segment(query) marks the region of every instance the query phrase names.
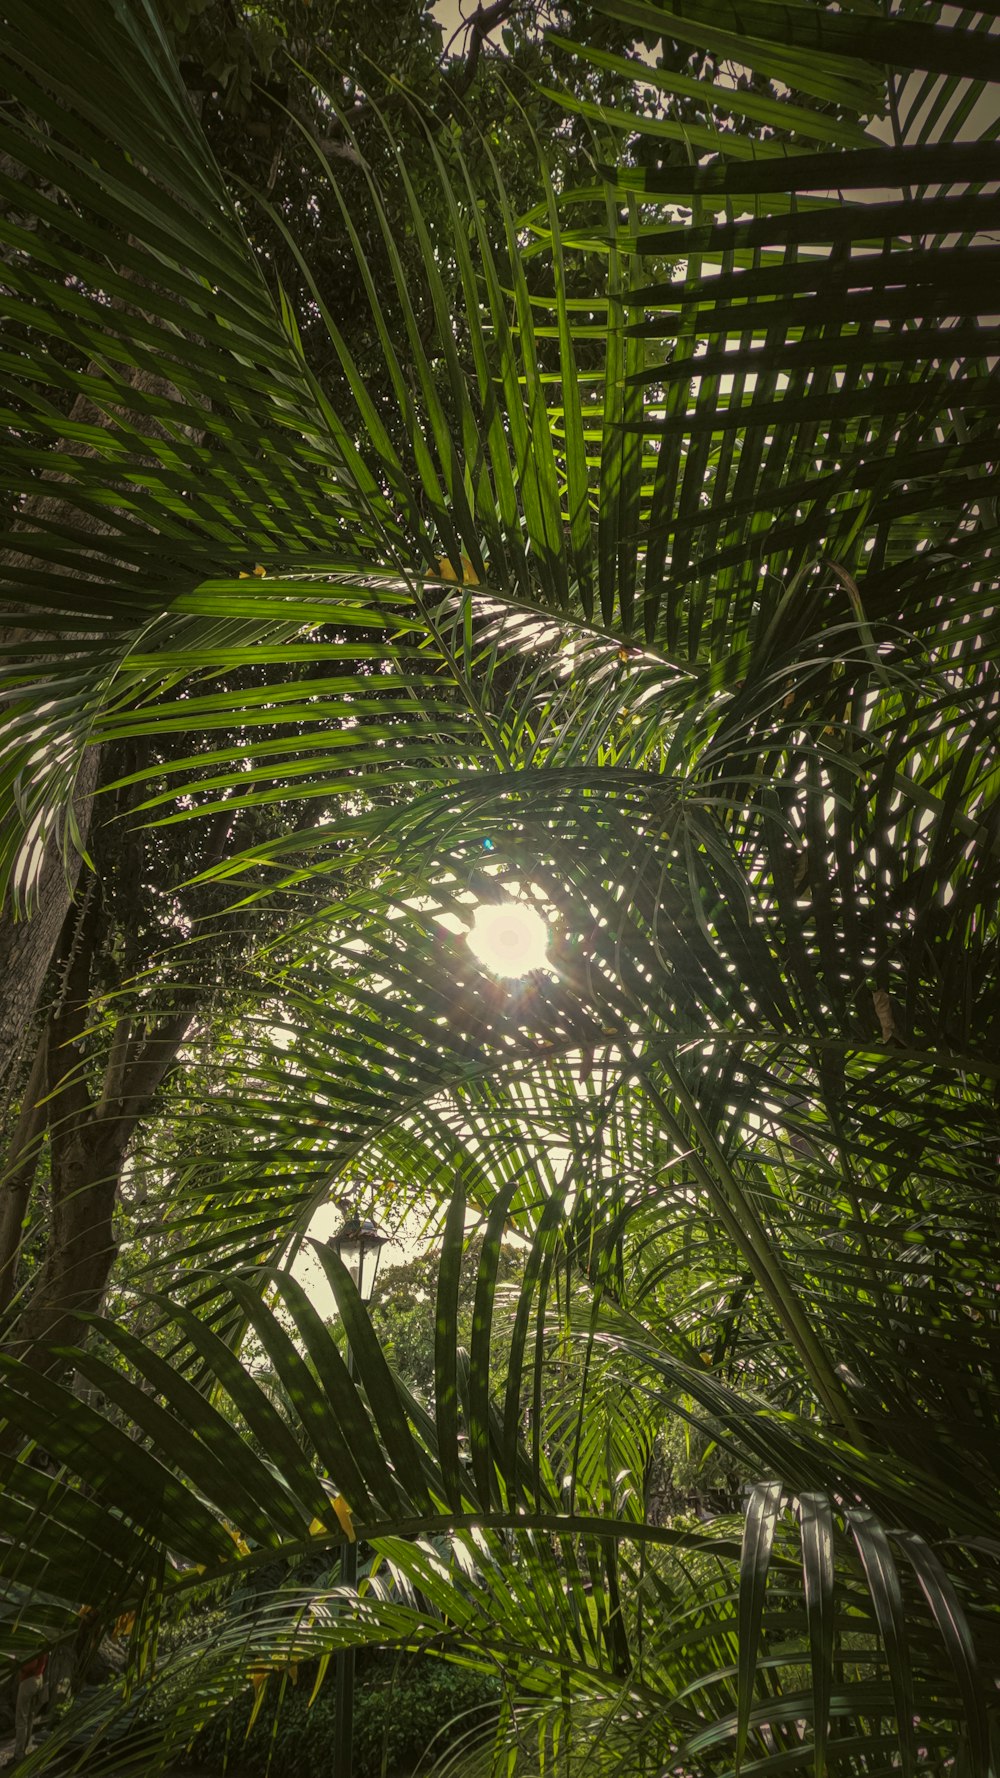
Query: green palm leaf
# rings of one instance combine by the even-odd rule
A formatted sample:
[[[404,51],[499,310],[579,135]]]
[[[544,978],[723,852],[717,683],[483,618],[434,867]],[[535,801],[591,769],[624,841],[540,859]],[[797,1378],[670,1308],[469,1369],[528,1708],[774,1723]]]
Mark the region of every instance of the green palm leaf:
[[[496,168],[495,228],[461,147],[431,142],[448,229],[433,228],[400,161],[419,275],[397,250],[383,191],[364,173],[393,288],[380,290],[352,207],[340,193],[393,400],[380,411],[312,283],[340,373],[334,392],[312,374],[288,299],[268,286],[148,8],[34,8],[12,0],[4,172],[10,486],[30,500],[3,568],[16,634],[4,641],[3,872],[27,906],[50,834],[73,844],[72,794],[86,747],[155,737],[155,757],[126,777],[150,822],[283,808],[287,818],[207,871],[247,905],[275,891],[297,908],[261,949],[251,994],[192,1042],[166,1098],[186,1134],[157,1265],[173,1363],[110,1320],[77,1365],[106,1399],[101,1413],[7,1357],[0,1373],[12,1539],[0,1551],[11,1637],[27,1650],[66,1631],[72,1600],[142,1608],[129,1683],[146,1694],[150,1623],[277,1558],[330,1557],[328,1586],[293,1579],[174,1664],[184,1702],[169,1733],[133,1739],[136,1766],[181,1744],[247,1676],[368,1640],[511,1669],[498,1746],[529,1724],[539,1758],[688,1771],[937,1769],[963,1744],[986,1774],[996,1608],[996,1301],[984,1257],[995,1249],[996,903],[995,295],[996,143],[963,140],[998,57],[987,14],[946,24],[851,7],[609,2],[612,18],[735,61],[757,85],[648,74],[705,121],[578,113],[626,148],[577,185],[543,177],[538,208],[518,219]],[[450,1202],[441,1265],[433,1409],[392,1376],[341,1268],[327,1259],[361,1385],[294,1278],[272,1270],[337,1184],[400,1204]],[[655,1524],[639,1510],[657,1430],[683,1421],[761,1487],[718,1534]],[[515,885],[547,911],[552,969],[521,986],[489,982],[455,927]],[[457,1278],[467,1207],[486,1223],[470,1354],[456,1351]],[[336,1489],[376,1554],[357,1599],[338,1586]],[[507,1224],[530,1245],[509,1324],[494,1268]],[[233,1349],[249,1326],[277,1380],[274,1399]],[[490,1394],[490,1356],[510,1337],[504,1400]],[[100,1730],[119,1701],[105,1697],[74,1719]],[[731,128],[734,112],[778,134],[753,139]],[[59,1466],[53,1479],[31,1465],[33,1439]],[[155,1143],[133,1165],[157,1176]]]
[[[488,1468],[476,1454],[475,1392],[485,1353],[474,1348],[468,1409],[472,1459],[464,1458],[447,1408],[434,1422],[411,1402],[385,1366],[345,1273],[334,1276],[352,1327],[359,1383],[346,1379],[335,1336],[283,1279],[284,1317],[250,1297],[261,1351],[283,1370],[298,1455],[278,1468],[257,1454],[250,1428],[275,1422],[260,1370],[238,1373],[232,1355],[181,1313],[178,1331],[190,1333],[217,1387],[214,1406],[144,1348],[129,1353],[154,1396],[137,1388],[97,1351],[80,1357],[105,1400],[104,1416],[55,1384],[44,1385],[59,1407],[44,1438],[63,1465],[36,1502],[38,1474],[26,1461],[7,1464],[7,1492],[25,1514],[34,1563],[27,1571],[7,1545],[4,1583],[31,1587],[18,1612],[20,1639],[58,1633],[83,1572],[59,1573],[67,1552],[65,1506],[115,1469],[107,1534],[144,1552],[128,1574],[107,1560],[88,1574],[91,1602],[115,1614],[159,1585],[161,1615],[190,1604],[280,1553],[287,1562],[335,1550],[343,1536],[345,1464],[361,1472],[361,1492],[347,1498],[357,1535],[370,1541],[377,1561],[354,1603],[331,1581],[311,1586],[295,1580],[270,1597],[227,1608],[221,1632],[131,1676],[123,1696],[108,1690],[54,1735],[50,1749],[129,1710],[134,1729],[109,1757],[138,1763],[166,1756],[224,1701],[237,1676],[322,1658],[349,1639],[430,1648],[459,1661],[502,1659],[525,1688],[524,1710],[553,1709],[567,1695],[591,1734],[596,1709],[611,1746],[627,1745],[637,1713],[667,1757],[766,1749],[768,1726],[790,1758],[799,1741],[782,1726],[813,1711],[795,1684],[811,1631],[814,1556],[780,1512],[781,1487],[774,1483],[751,1505],[744,1534],[742,1605],[735,1607],[740,1548],[730,1521],[707,1532],[662,1528],[613,1511],[566,1510],[543,1469],[538,1498],[527,1506],[519,1493],[520,1454],[508,1474],[493,1443]],[[833,1535],[833,1579],[822,1582],[835,1633],[853,1637],[849,1666],[825,1701],[835,1722],[871,1711],[892,1716],[884,1675],[905,1716],[903,1747],[913,1711],[950,1715],[962,1707],[940,1683],[940,1636],[964,1657],[956,1669],[966,1697],[975,1671],[966,1612],[937,1555],[904,1543],[932,1608],[931,1622],[907,1598],[909,1658],[903,1652],[901,1571],[876,1520],[851,1509]],[[651,1370],[721,1416],[728,1393],[719,1382],[657,1362]],[[641,1552],[658,1611],[646,1625],[640,1673],[637,1669],[635,1563]],[[135,1716],[136,1705],[184,1676],[184,1704],[178,1717]],[[824,1462],[815,1432],[789,1422],[786,1454],[793,1464]],[[7,1362],[2,1389],[3,1413],[16,1412],[20,1367]],[[157,1568],[163,1543],[201,1566]],[[450,1497],[440,1450],[447,1439],[461,1498]],[[380,1434],[403,1464],[391,1486]],[[632,1341],[620,1331],[608,1349],[618,1367]],[[99,1330],[121,1352],[128,1345],[120,1329],[105,1323]],[[731,1424],[738,1405],[750,1427],[754,1404],[729,1395]],[[714,1671],[700,1663],[701,1643],[714,1649]],[[146,1629],[138,1619],[132,1642],[136,1658]],[[335,1452],[339,1472],[322,1476],[325,1460]],[[353,1419],[350,1446],[338,1440]]]

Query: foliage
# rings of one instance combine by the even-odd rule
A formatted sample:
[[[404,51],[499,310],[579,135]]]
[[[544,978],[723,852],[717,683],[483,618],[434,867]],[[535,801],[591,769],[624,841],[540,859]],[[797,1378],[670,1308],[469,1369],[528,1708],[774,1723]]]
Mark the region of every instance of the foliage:
[[[383,1771],[420,1771],[425,1756],[440,1757],[450,1743],[480,1740],[497,1705],[498,1681],[419,1656],[401,1664],[384,1656],[367,1657],[361,1670],[354,1717],[353,1764],[360,1778],[378,1778]],[[247,1699],[200,1737],[191,1753],[196,1764],[220,1767],[225,1754],[237,1758],[245,1778],[264,1778],[269,1769],[286,1773],[289,1778],[307,1778],[328,1768],[333,1744],[335,1713],[334,1686],[328,1682],[310,1704],[305,1674],[295,1684],[265,1702],[247,1739],[251,1703]]]
[[[385,160],[359,200],[321,145],[315,161],[349,238],[383,368],[376,398],[290,229],[285,238],[338,369],[326,380],[210,158],[152,14],[87,8],[65,33],[11,0],[16,151],[51,182],[36,229],[13,225],[9,288],[61,345],[60,376],[109,416],[74,458],[31,340],[11,352],[12,408],[53,439],[44,459],[15,435],[8,460],[23,480],[57,463],[80,513],[111,515],[103,539],[35,513],[8,584],[37,627],[33,658],[10,646],[5,768],[18,789],[4,832],[13,893],[29,901],[44,836],[72,841],[71,786],[85,748],[174,733],[170,774],[130,773],[148,819],[179,828],[228,810],[289,809],[290,821],[202,873],[241,906],[276,892],[295,907],[254,967],[254,1045],[225,1047],[227,1082],[206,1088],[195,1060],[170,1083],[188,1147],[155,1299],[171,1355],[112,1320],[76,1363],[114,1407],[106,1415],[7,1355],[2,1364],[10,1541],[1,1556],[12,1647],[55,1637],[80,1598],[139,1608],[122,1696],[89,1700],[34,1768],[168,1683],[181,1701],[165,1729],[129,1744],[136,1769],[170,1757],[259,1669],[281,1675],[352,1640],[506,1673],[498,1760],[517,1748],[537,1770],[864,1773],[990,1769],[997,1693],[996,850],[995,141],[983,108],[1000,52],[983,16],[722,0],[606,0],[611,17],[672,47],[655,75],[663,109],[630,119],[645,148],[619,158],[614,117],[561,100],[594,134],[584,182],[540,175],[541,199],[519,215],[502,167],[426,136],[437,197],[426,210],[387,117]],[[346,1278],[326,1254],[359,1381],[281,1263],[332,1191],[378,1207],[434,1198],[450,1207],[437,1284],[432,1409],[395,1377]],[[677,1414],[755,1480],[740,1514],[657,1526],[642,1511],[653,1428]],[[463,940],[473,901],[524,897],[546,910],[552,968],[517,984],[488,981]],[[328,1555],[329,1572],[251,1599],[223,1632],[155,1661],[155,1626],[269,1562]],[[468,1206],[484,1217],[467,1363],[458,1352],[462,1247]],[[513,1324],[497,1307],[497,1263],[508,1226],[526,1243]],[[338,1584],[344,1513],[375,1556],[356,1593]],[[689,90],[682,46],[754,70]],[[247,1325],[284,1384],[284,1414],[237,1352]],[[127,371],[168,353],[173,393],[144,398]],[[572,1356],[573,1413],[546,1377],[554,1342]],[[87,1771],[123,1770],[125,1755],[92,1741]],[[580,70],[620,52],[567,40]],[[509,1374],[502,1404],[490,1398],[498,1342]],[[102,79],[81,90],[82,33]]]
[[[368,1309],[372,1326],[395,1371],[428,1402],[433,1400],[435,1377],[435,1302],[440,1254],[436,1245],[425,1252],[380,1270],[377,1293]],[[467,1349],[471,1341],[476,1283],[482,1250],[482,1238],[473,1236],[468,1239],[462,1261],[456,1307],[456,1335],[459,1344]],[[523,1269],[519,1254],[508,1245],[501,1248],[498,1264],[498,1279],[514,1295]],[[502,1352],[494,1358],[491,1392],[507,1380]]]

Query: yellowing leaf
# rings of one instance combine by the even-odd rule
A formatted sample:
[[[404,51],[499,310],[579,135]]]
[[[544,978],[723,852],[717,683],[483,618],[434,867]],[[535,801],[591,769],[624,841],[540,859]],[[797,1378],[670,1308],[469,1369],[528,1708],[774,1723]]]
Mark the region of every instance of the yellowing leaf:
[[[331,1654],[325,1653],[319,1658],[317,1673],[311,1694],[306,1708],[311,1707],[320,1690],[331,1660]]]
[[[337,1495],[332,1502],[338,1521],[345,1536],[351,1542],[356,1542],[356,1534],[354,1529],[351,1510],[343,1495]]]
[[[246,1733],[248,1737],[254,1725],[264,1700],[266,1683],[269,1675],[267,1669],[251,1669],[250,1676],[254,1689],[254,1700]]]
[[[461,584],[469,586],[475,586],[480,584],[478,576],[468,558],[463,553],[460,558],[461,574]],[[456,574],[449,558],[443,555],[437,562],[439,575],[443,580],[458,583],[460,577]]]

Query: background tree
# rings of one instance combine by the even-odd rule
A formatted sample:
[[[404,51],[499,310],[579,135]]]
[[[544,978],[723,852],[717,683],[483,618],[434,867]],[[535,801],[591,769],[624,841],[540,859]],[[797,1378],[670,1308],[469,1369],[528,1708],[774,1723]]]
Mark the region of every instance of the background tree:
[[[370,1310],[371,1323],[396,1372],[432,1406],[435,1382],[435,1307],[440,1254],[437,1244],[405,1261],[382,1268]],[[472,1332],[476,1280],[482,1248],[482,1238],[471,1237],[466,1246],[461,1261],[457,1331],[460,1344],[468,1350]],[[516,1252],[509,1245],[502,1248],[497,1272],[502,1284],[516,1286],[523,1268]],[[493,1387],[506,1381],[500,1356],[494,1368]]]

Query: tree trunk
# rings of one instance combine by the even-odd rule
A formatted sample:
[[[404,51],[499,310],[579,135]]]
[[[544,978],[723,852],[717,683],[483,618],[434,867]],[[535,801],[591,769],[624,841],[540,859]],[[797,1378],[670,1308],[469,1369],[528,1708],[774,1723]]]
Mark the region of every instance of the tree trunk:
[[[31,917],[19,919],[9,901],[0,910],[0,1082],[14,1098],[27,1072],[32,1045],[40,1039],[49,1088],[56,1093],[41,1113],[34,1075],[24,1090],[21,1119],[0,1192],[0,1309],[14,1295],[21,1239],[38,1153],[48,1121],[51,1168],[51,1225],[45,1259],[13,1331],[13,1346],[33,1363],[51,1367],[50,1343],[74,1341],[83,1331],[82,1315],[100,1307],[115,1252],[113,1215],[121,1171],[135,1128],[176,1056],[194,1007],[169,1013],[148,1040],[124,1026],[98,1091],[91,1097],[95,1061],[81,1041],[91,1011],[91,960],[97,928],[86,907],[76,915],[73,905],[82,865],[78,848],[64,856],[50,838],[36,887]],[[59,441],[58,453],[17,516],[18,545],[0,558],[0,580],[7,588],[9,627],[1,639],[31,659],[34,615],[45,602],[20,572],[40,566],[32,552],[32,533],[68,526],[73,533],[87,532],[96,543],[114,530],[99,508],[66,504],[61,486],[67,479],[58,458],[100,456],[96,447],[68,437]],[[142,411],[130,413],[130,392],[177,400],[179,416],[193,405],[155,368],[131,367],[117,386],[109,385],[107,367],[90,363],[86,374],[104,379],[108,398],[99,406],[82,392],[73,402],[67,421],[109,428],[117,410],[138,421],[140,436],[172,438],[171,431]],[[73,808],[83,847],[87,846],[101,771],[100,749],[88,746],[80,759]],[[39,1031],[39,1004],[64,932],[74,929],[66,986],[57,1010]],[[101,563],[91,563],[85,538],[78,543],[75,568],[53,568],[51,610],[60,611],[59,578],[93,579],[99,607]],[[68,651],[88,633],[85,615],[65,638]],[[120,471],[111,459],[106,466],[106,490],[113,490]],[[141,308],[143,280],[133,277],[136,310]],[[4,169],[23,180],[25,170],[11,160]],[[138,440],[131,467],[142,466],[142,445]],[[45,680],[45,653],[39,663],[39,681]],[[188,438],[203,436],[185,425]],[[118,297],[112,307],[132,307]],[[18,762],[30,772],[31,759]]]
[[[85,1334],[85,1316],[100,1310],[117,1247],[113,1223],[122,1170],[135,1132],[175,1060],[196,1009],[198,990],[189,991],[184,1003],[165,1015],[148,1037],[143,1024],[123,1014],[94,1091],[94,1057],[88,1053],[86,1035],[93,1019],[93,982],[104,926],[99,894],[93,892],[68,916],[59,942],[65,967],[33,1067],[12,1149],[10,1169],[0,1196],[0,1276],[7,1305],[14,1299],[23,1224],[46,1122],[49,1142],[49,1219],[45,1258],[7,1335],[7,1349],[40,1371],[58,1370],[64,1362],[53,1348],[78,1342]]]
[[[50,839],[29,919],[17,916],[9,898],[0,909],[0,1087],[15,1077],[24,1040],[30,1044],[32,1022],[49,966],[80,875],[81,861],[79,849],[70,849],[65,860]],[[63,478],[56,469],[44,471],[37,492],[26,500],[16,528],[24,535],[25,551],[9,550],[0,557],[1,580],[9,587],[14,606],[6,615],[11,620],[23,615],[27,627],[0,630],[0,642],[20,645],[29,660],[32,640],[31,610],[18,607],[18,568],[36,566],[30,552],[31,531],[68,523],[77,531],[87,531],[96,539],[109,535],[113,528],[93,512],[67,506],[57,490]],[[100,770],[100,749],[90,747],[81,757],[73,805],[75,820],[84,848],[87,844]],[[127,387],[137,393],[176,397],[178,392],[169,380],[146,369],[130,369]],[[67,416],[70,422],[109,427],[115,410],[98,408],[87,396],[78,395]],[[57,448],[61,455],[93,458],[97,454],[93,446],[62,438]],[[149,433],[169,440],[171,434],[147,414],[139,421]],[[87,580],[87,552],[81,545],[77,578]],[[89,364],[88,375],[101,375],[101,366]],[[114,485],[114,469],[108,464],[109,485]],[[123,389],[120,406],[127,407],[127,390]],[[67,637],[67,649],[72,649],[73,637]],[[187,437],[200,436],[184,428]]]
[[[66,862],[51,842],[42,866],[35,905],[30,917],[17,919],[10,901],[0,911],[0,1083],[13,1086],[34,1034],[34,1017],[76,887],[82,860],[75,848]],[[99,771],[99,751],[95,748],[83,755],[73,807],[83,844],[87,844]]]
[[[0,1188],[0,1315],[8,1308],[15,1292],[17,1269],[23,1231],[41,1143],[44,1138],[47,1122],[46,1093],[48,1077],[48,1048],[47,1037],[39,1043],[24,1095],[21,1113],[10,1147],[9,1168]]]
[[[101,1139],[92,1124],[73,1129],[61,1140],[53,1135],[51,1158],[51,1223],[45,1259],[7,1349],[42,1372],[57,1368],[64,1362],[52,1353],[51,1347],[76,1343],[84,1330],[82,1317],[100,1309],[117,1249],[113,1231],[113,1217],[124,1153],[113,1139]]]

